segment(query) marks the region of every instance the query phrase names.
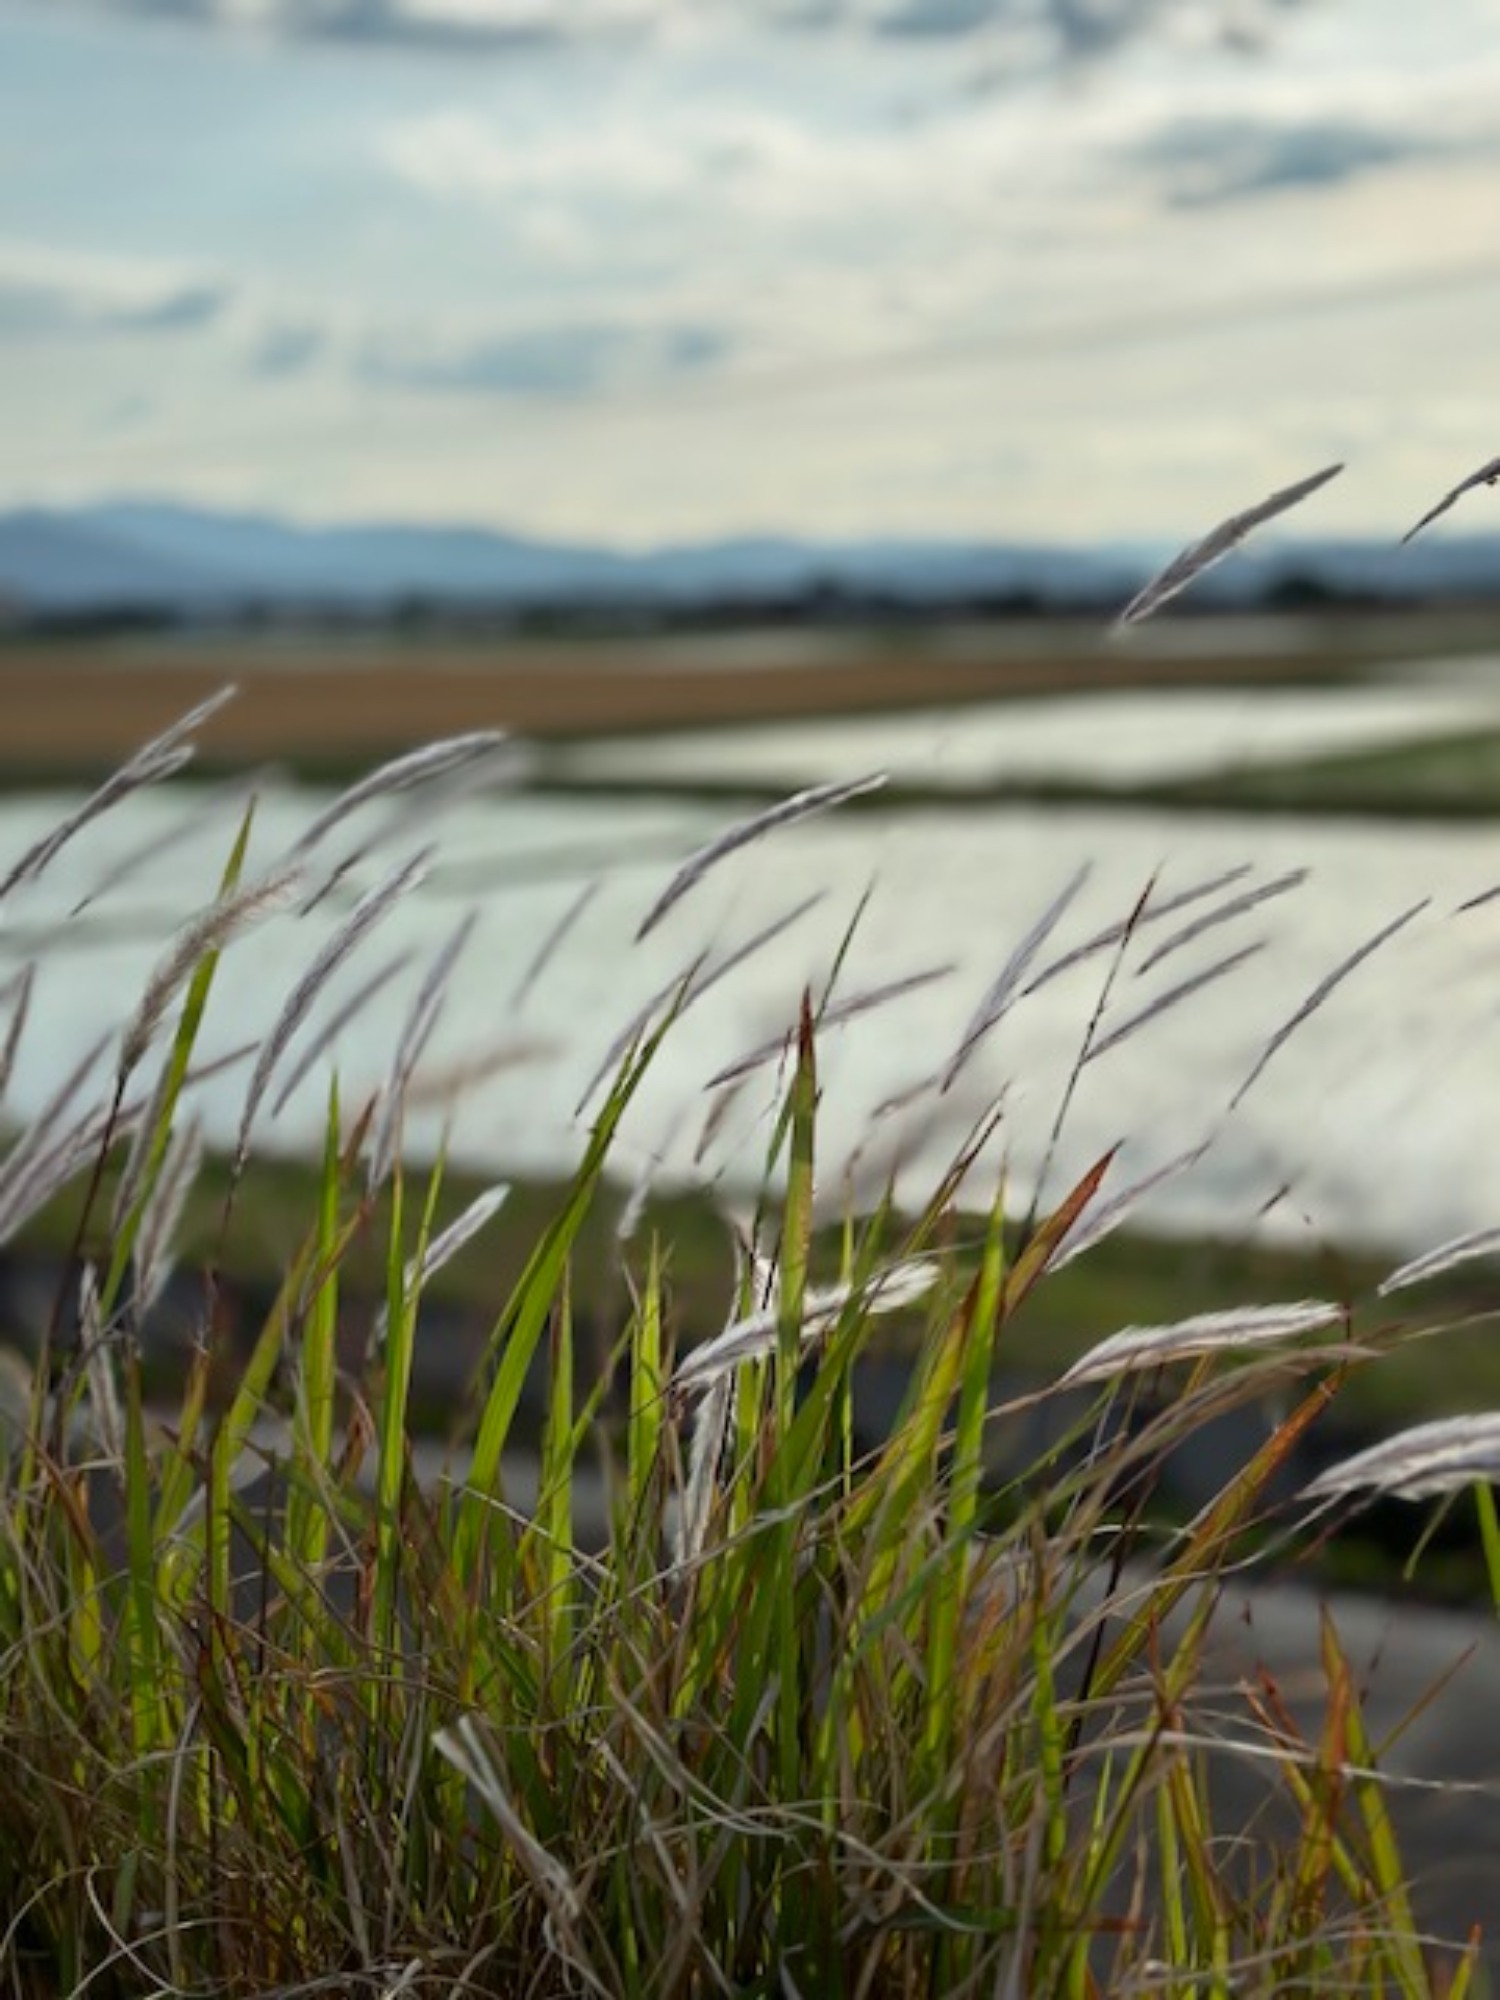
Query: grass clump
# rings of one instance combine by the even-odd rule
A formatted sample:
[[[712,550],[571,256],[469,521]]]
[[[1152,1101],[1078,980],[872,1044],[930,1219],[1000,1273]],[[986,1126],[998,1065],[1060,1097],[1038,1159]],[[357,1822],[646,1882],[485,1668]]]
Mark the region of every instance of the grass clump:
[[[345,1112],[335,1088],[300,1244],[226,1397],[215,1404],[214,1259],[207,1261],[199,1339],[171,1410],[142,1394],[137,1288],[181,1162],[197,1036],[227,938],[209,923],[193,966],[174,964],[161,1079],[140,1103],[124,1066],[63,1157],[83,1179],[80,1312],[54,1315],[10,1454],[0,1512],[0,1978],[14,1994],[747,1995],[1463,1993],[1474,1954],[1426,1951],[1357,1685],[1331,1623],[1323,1635],[1323,1701],[1311,1726],[1272,1683],[1223,1703],[1206,1666],[1220,1588],[1264,1536],[1267,1493],[1360,1356],[1341,1306],[1307,1301],[1142,1330],[1071,1372],[1089,1393],[1037,1463],[993,1476],[994,1370],[1013,1319],[1059,1261],[1098,1193],[1107,1161],[1016,1238],[999,1195],[975,1237],[953,1241],[962,1158],[914,1219],[882,1206],[845,1224],[833,1273],[816,1269],[817,1019],[806,1004],[766,1173],[723,1334],[675,1353],[671,1243],[640,1244],[608,1366],[584,1367],[575,1333],[573,1259],[600,1203],[614,1136],[671,1017],[641,1033],[595,1115],[583,1158],[496,1311],[449,1470],[434,1476],[412,1425],[411,1388],[423,1289],[500,1206],[494,1190],[440,1228],[443,1172],[409,1173],[393,1140],[400,1102]],[[1288,1411],[1191,1519],[1166,1535],[1146,1531],[1158,1468],[1184,1437],[1276,1384]],[[855,1449],[855,1371],[888,1314],[900,1315],[911,1363],[902,1410],[873,1451]],[[342,1285],[349,1260],[379,1255],[385,1301],[361,1366],[340,1359]],[[1220,1780],[1237,1759],[1263,1773],[1253,1816],[1223,1817]],[[539,1365],[549,1385],[539,1435],[522,1423],[523,1388]],[[242,1134],[281,1051],[256,1062]],[[244,1146],[225,1196],[226,1218],[255,1163]],[[241,838],[221,894],[240,911]],[[1177,1393],[1146,1404],[1138,1385],[1166,1377]]]

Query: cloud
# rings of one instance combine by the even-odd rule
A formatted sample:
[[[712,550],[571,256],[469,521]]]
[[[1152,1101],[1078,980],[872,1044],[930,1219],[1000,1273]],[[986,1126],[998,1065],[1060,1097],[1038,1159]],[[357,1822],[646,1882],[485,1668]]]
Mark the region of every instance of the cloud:
[[[1182,209],[1237,201],[1282,189],[1332,187],[1389,165],[1448,150],[1433,138],[1354,121],[1319,119],[1295,122],[1195,119],[1177,120],[1136,150],[1136,159],[1161,171],[1168,202]]]
[[[268,325],[261,333],[251,355],[251,371],[260,378],[270,380],[287,378],[302,374],[320,355],[327,343],[324,329],[305,322]]]
[[[542,47],[603,32],[620,25],[649,26],[654,9],[644,0],[580,0],[566,17],[545,0],[82,0],[94,13],[272,36],[278,38],[431,49],[436,52],[460,53]]]
[[[965,34],[994,26],[997,14],[995,0],[909,0],[880,18],[877,25],[884,33],[895,36],[936,37]]]
[[[435,53],[500,53],[543,49],[621,35],[666,40],[683,29],[700,38],[708,30],[794,33],[937,39],[977,36],[1018,42],[1064,61],[1094,57],[1155,29],[1170,16],[1244,29],[1251,18],[1268,19],[1299,0],[1294,0],[1130,0],[569,0],[565,7],[556,0],[72,0],[111,15],[354,45],[426,48]]]
[[[551,307],[516,304],[515,313],[616,327],[642,324],[733,330],[735,372],[831,364],[928,340],[981,336],[1016,317],[1008,258],[996,252],[996,215],[1047,243],[1050,271],[1069,254],[1092,276],[1098,255],[1093,233],[1071,230],[1071,186],[1085,148],[1100,154],[1098,139],[1075,131],[1068,105],[1058,114],[1049,91],[1002,119],[973,101],[946,101],[938,114],[893,128],[886,105],[842,102],[839,117],[812,118],[804,106],[736,89],[716,94],[650,90],[622,103],[614,91],[571,100],[566,117],[484,116],[458,106],[400,117],[374,136],[375,153],[398,183],[435,205],[436,226],[463,242],[477,238],[467,207],[481,211],[483,240],[523,278],[533,272]],[[659,361],[633,371],[634,381],[669,376]],[[703,368],[723,354],[722,338],[708,359],[678,356]]]
[[[221,282],[171,277],[109,259],[73,259],[46,252],[0,247],[0,341],[21,342],[46,339],[173,334],[200,330],[220,320],[232,302],[232,288]]]
[[[698,128],[680,114],[648,121],[634,116],[595,117],[581,124],[551,124],[539,130],[490,123],[463,111],[438,111],[403,120],[387,134],[380,148],[386,165],[404,182],[430,195],[507,200],[595,195],[616,203],[633,199],[651,202],[676,195],[684,186],[689,158],[701,155]],[[725,118],[719,146],[721,156],[736,147],[734,120]]]
[[[157,406],[150,397],[136,393],[117,398],[101,412],[99,422],[102,430],[107,434],[117,435],[138,430],[155,416]]]
[[[1094,58],[1155,26],[1163,16],[1186,13],[1185,7],[1169,5],[1169,0],[1053,0],[1049,10],[1051,24],[1063,52],[1076,59]]]
[[[1223,43],[1233,32],[1254,47],[1279,13],[1301,4],[1301,0],[787,0],[774,17],[790,27],[863,30],[879,37],[932,40],[973,38],[1061,63],[1087,62],[1160,30],[1180,27]],[[743,14],[752,21],[764,14],[749,0],[744,0]]]
[[[713,328],[688,324],[647,328],[598,323],[567,323],[512,331],[454,343],[387,334],[372,338],[359,358],[357,371],[367,384],[427,392],[534,397],[572,398],[694,374],[712,367],[730,352],[729,337]]]
[[[302,0],[302,4],[285,4],[272,24],[284,34],[331,41],[425,48],[456,53],[550,47],[569,38],[554,9],[540,5],[410,5],[397,0],[321,0]]]
[[[232,300],[231,288],[224,284],[197,284],[184,287],[153,300],[118,306],[104,311],[101,322],[107,330],[130,332],[168,332],[194,330],[218,321]]]
[[[121,0],[120,11],[127,15],[182,22],[194,25],[213,25],[230,15],[234,10],[221,4],[219,0]]]
[[[882,118],[819,121],[767,102],[660,97],[637,107],[600,106],[590,116],[544,126],[483,119],[461,110],[420,114],[393,125],[380,140],[380,158],[399,181],[435,199],[477,201],[519,229],[559,215],[585,224],[598,250],[608,256],[615,243],[655,243],[693,223],[698,235],[670,238],[680,266],[701,259],[732,274],[757,245],[771,244],[783,268],[792,246],[839,237],[861,266],[879,261],[896,228],[932,235],[956,214],[984,211],[1010,175],[1025,168],[1033,185],[1053,168],[1027,161],[1022,122],[998,120],[983,108],[963,107],[928,124],[911,144]]]

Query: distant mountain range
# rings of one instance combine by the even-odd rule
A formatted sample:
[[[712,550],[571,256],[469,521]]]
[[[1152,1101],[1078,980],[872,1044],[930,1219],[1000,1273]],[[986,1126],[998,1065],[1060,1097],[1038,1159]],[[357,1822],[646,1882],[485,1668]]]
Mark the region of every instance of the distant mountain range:
[[[319,610],[375,617],[416,602],[436,608],[511,610],[621,608],[675,612],[717,605],[781,605],[823,596],[923,608],[1021,599],[1051,610],[1122,603],[1173,549],[1143,545],[1087,549],[899,539],[819,543],[772,536],[665,547],[641,553],[531,540],[484,528],[385,524],[307,527],[272,518],[132,501],[0,514],[0,607],[21,618],[66,618],[119,612],[196,619],[232,618],[253,611]],[[1252,604],[1292,591],[1370,597],[1489,597],[1500,593],[1500,537],[1449,533],[1399,548],[1386,540],[1267,541],[1201,579],[1192,593],[1199,606]]]

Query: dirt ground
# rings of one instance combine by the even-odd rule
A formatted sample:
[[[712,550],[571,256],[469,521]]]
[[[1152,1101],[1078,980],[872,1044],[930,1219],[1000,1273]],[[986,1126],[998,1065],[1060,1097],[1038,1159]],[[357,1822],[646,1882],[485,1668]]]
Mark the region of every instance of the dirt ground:
[[[1222,620],[1214,625],[1167,628],[1149,645],[1114,645],[1095,628],[966,628],[907,634],[783,632],[551,642],[320,638],[10,642],[0,648],[0,768],[11,777],[109,767],[227,681],[238,684],[239,696],[202,734],[204,756],[223,764],[286,757],[311,766],[392,753],[441,736],[489,726],[549,738],[890,709],[1104,688],[1304,679],[1370,656],[1372,648],[1342,628],[1336,645],[1299,629],[1235,627],[1232,642]]]

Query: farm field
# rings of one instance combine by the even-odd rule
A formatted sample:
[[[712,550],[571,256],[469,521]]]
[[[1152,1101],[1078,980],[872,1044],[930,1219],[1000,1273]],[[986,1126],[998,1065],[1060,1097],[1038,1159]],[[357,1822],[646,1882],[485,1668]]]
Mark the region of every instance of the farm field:
[[[1482,619],[1446,614],[1321,622],[1298,619],[1166,623],[1148,639],[1115,644],[1098,625],[955,627],[929,632],[775,632],[607,638],[586,641],[189,637],[9,641],[0,647],[6,725],[0,736],[0,775],[71,775],[111,763],[228,681],[240,685],[240,696],[203,731],[204,759],[223,764],[287,758],[304,770],[339,768],[446,734],[498,726],[543,740],[755,722],[1134,688],[1293,685],[1351,678],[1413,656],[1469,652],[1493,638]]]

